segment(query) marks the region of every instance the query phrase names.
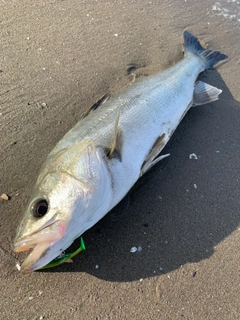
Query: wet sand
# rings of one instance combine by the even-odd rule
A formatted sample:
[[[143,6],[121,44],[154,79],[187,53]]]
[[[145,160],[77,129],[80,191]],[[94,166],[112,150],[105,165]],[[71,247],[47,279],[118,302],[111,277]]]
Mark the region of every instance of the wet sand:
[[[1,222],[0,227],[0,285],[0,319],[218,319],[231,320],[240,318],[240,303],[239,197],[240,185],[240,102],[239,80],[240,52],[240,6],[235,2],[221,1],[218,5],[213,1],[85,1],[27,1],[1,1],[0,6],[1,15],[0,60],[1,97],[0,112],[0,194],[5,193],[12,199],[0,201]],[[44,158],[67,131],[77,122],[81,115],[85,111],[107,92],[113,94],[126,88],[133,80],[132,70],[137,79],[161,71],[179,61],[182,56],[182,33],[185,28],[198,37],[207,47],[221,51],[229,56],[229,61],[215,69],[207,71],[200,77],[206,82],[223,90],[219,100],[213,103],[190,109],[163,152],[172,154],[139,180],[123,201],[97,224],[83,235],[88,250],[76,256],[73,263],[26,276],[18,272],[15,266],[16,260],[25,257],[12,253],[12,246],[18,224]],[[132,246],[142,247],[141,252],[130,253]],[[189,159],[190,153],[195,153],[199,159]]]

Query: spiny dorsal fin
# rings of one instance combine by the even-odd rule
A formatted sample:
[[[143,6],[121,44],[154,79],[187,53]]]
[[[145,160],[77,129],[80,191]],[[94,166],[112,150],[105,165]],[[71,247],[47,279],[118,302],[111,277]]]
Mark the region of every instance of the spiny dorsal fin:
[[[218,100],[219,93],[220,94],[223,91],[219,89],[201,81],[197,81],[195,84],[193,96],[193,106],[206,104],[214,101],[217,100]]]
[[[97,109],[97,108],[103,104],[108,100],[109,100],[109,99],[111,95],[107,93],[104,96],[98,100],[89,110],[82,115],[81,119],[85,118],[86,117],[92,112]]]

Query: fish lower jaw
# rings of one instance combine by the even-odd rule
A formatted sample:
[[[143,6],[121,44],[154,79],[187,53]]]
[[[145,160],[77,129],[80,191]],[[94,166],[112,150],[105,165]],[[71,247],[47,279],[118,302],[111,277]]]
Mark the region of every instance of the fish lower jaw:
[[[47,250],[51,245],[53,243],[47,242],[43,243],[41,243],[36,245],[33,249],[29,249],[33,251],[31,251],[28,256],[19,267],[18,265],[17,267],[19,270],[20,271],[25,274],[30,273],[40,268],[48,263],[50,261],[45,261],[44,256],[47,251]],[[25,251],[28,249],[24,250]]]

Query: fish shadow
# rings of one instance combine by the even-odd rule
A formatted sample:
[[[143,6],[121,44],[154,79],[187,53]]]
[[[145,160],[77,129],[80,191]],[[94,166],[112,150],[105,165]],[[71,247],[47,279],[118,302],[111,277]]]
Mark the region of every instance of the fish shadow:
[[[164,159],[139,180],[125,198],[107,215],[83,235],[87,250],[75,257],[73,263],[65,264],[54,269],[54,272],[85,272],[103,280],[120,282],[137,280],[164,274],[177,269],[184,264],[197,262],[209,258],[214,252],[214,247],[227,237],[238,227],[240,220],[240,214],[238,209],[239,185],[238,179],[239,167],[239,158],[240,130],[239,122],[240,116],[240,103],[234,99],[217,70],[213,69],[201,75],[201,80],[213,85],[223,90],[219,100],[207,105],[191,108],[175,132],[163,153],[171,153],[170,157]],[[78,239],[68,251],[74,250],[79,244]],[[197,159],[188,158],[191,153],[197,154]],[[130,252],[132,247],[136,247],[136,252]],[[52,272],[50,269],[44,272]]]

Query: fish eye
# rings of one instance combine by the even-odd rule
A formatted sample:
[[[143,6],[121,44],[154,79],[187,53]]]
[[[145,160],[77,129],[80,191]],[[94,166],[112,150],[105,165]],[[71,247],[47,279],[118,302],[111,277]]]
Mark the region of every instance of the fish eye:
[[[40,200],[34,204],[33,209],[33,213],[34,217],[39,218],[43,217],[47,212],[48,210],[48,203],[45,199],[41,199],[43,200]]]

